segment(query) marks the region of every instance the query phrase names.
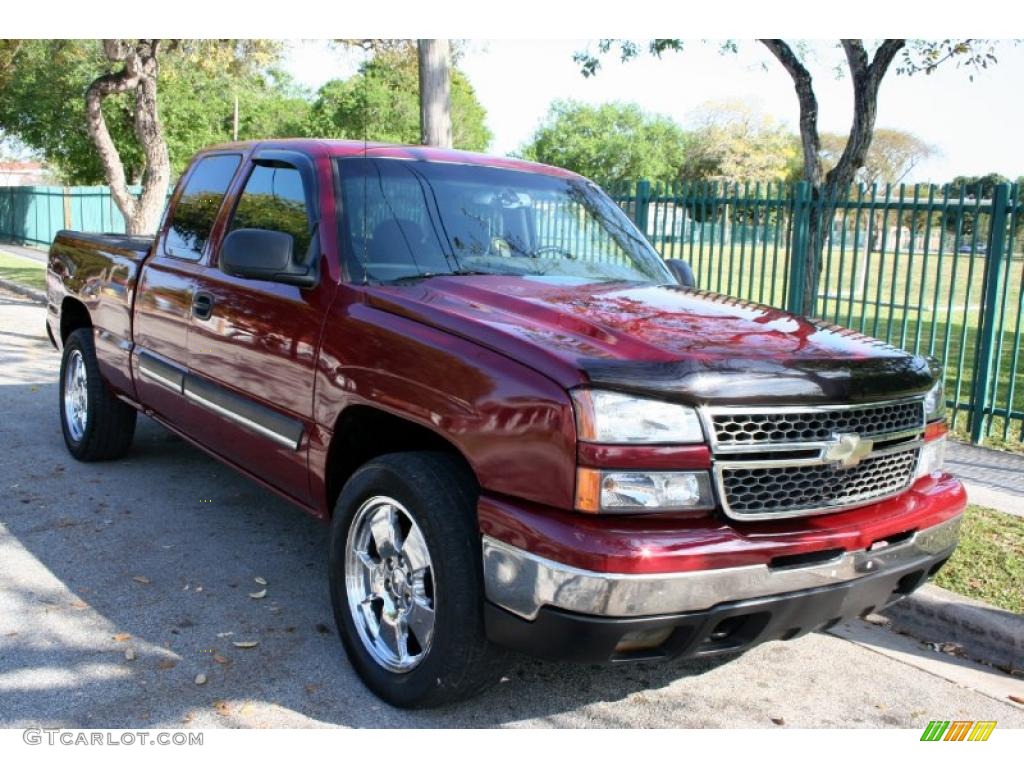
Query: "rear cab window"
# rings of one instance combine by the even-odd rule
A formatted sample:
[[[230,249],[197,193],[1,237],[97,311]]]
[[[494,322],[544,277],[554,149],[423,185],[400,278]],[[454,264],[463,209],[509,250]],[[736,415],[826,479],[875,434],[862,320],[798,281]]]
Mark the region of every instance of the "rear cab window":
[[[201,257],[226,193],[241,161],[240,154],[206,156],[198,161],[188,178],[173,211],[166,238],[164,248],[167,254],[179,258],[197,260]]]

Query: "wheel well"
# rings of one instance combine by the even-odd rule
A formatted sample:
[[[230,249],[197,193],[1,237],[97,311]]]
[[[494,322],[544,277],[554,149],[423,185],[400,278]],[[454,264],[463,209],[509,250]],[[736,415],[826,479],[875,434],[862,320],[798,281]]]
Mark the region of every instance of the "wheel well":
[[[71,298],[65,298],[62,304],[60,319],[60,334],[62,342],[66,342],[69,335],[80,328],[92,327],[91,319],[85,306],[78,300]]]
[[[407,451],[438,451],[453,454],[470,466],[459,450],[445,438],[427,428],[405,419],[368,406],[350,406],[338,418],[328,456],[326,481],[328,509],[332,511],[343,486],[357,469],[371,459],[384,454]]]

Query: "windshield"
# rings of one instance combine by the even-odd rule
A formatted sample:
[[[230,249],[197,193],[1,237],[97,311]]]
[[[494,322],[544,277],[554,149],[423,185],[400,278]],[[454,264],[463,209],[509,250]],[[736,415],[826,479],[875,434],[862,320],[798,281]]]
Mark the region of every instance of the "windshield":
[[[489,274],[570,277],[593,282],[626,281],[650,283],[674,283],[662,260],[617,205],[589,181],[480,166],[400,160],[359,158],[338,160],[341,236],[353,279],[389,282],[440,274]]]

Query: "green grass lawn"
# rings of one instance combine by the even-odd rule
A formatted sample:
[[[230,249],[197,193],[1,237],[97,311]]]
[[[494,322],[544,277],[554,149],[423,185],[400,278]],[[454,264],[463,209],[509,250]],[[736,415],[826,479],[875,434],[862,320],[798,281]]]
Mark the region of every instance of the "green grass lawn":
[[[19,284],[40,290],[45,290],[45,265],[39,262],[9,254],[0,250],[0,278],[6,279]]]
[[[938,586],[1019,614],[1024,613],[1024,518],[972,505],[966,511],[961,532],[961,542],[954,555],[934,580]]]

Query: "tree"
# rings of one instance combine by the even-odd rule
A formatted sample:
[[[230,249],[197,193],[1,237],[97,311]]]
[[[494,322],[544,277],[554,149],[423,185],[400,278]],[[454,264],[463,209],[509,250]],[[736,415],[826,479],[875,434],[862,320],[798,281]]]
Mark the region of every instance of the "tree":
[[[418,44],[418,63],[420,106],[421,144],[449,148],[452,144],[451,87],[451,48],[447,39],[419,39]]]
[[[685,154],[685,132],[669,118],[645,113],[635,104],[612,103],[593,106],[571,101],[557,101],[552,104],[544,121],[520,152],[524,158],[570,169],[607,185],[645,178],[665,182],[677,179]]]
[[[121,67],[97,76],[86,90],[86,127],[96,149],[115,203],[123,214],[127,234],[145,234],[155,231],[156,223],[164,204],[170,179],[170,159],[159,118],[157,100],[158,53],[162,42],[156,39],[123,40],[103,39],[103,50],[110,63]],[[107,125],[102,108],[103,100],[115,94],[130,94],[134,95],[133,125],[136,138],[143,151],[144,159],[141,194],[135,195],[129,190],[124,165]]]
[[[107,183],[131,233],[152,232],[161,211],[172,171],[180,169],[198,146],[230,139],[230,111],[224,110],[237,83],[256,83],[256,75],[276,59],[281,45],[270,41],[194,40],[33,40],[0,42],[0,127],[36,150],[70,183]],[[142,193],[133,193],[132,184],[142,183]],[[218,124],[225,128],[221,133],[211,129]]]
[[[833,167],[826,174],[821,157],[821,141],[818,129],[818,104],[811,73],[806,64],[807,47],[801,43],[792,44],[780,39],[760,39],[761,43],[790,77],[797,97],[802,155],[802,178],[810,185],[813,198],[817,201],[822,215],[810,217],[810,238],[804,282],[795,295],[795,309],[813,313],[822,264],[823,234],[829,226],[835,210],[835,197],[849,187],[865,161],[874,134],[879,88],[886,75],[896,62],[895,72],[909,76],[922,72],[930,74],[949,61],[973,70],[985,68],[996,61],[993,42],[982,40],[924,40],[884,39],[870,52],[862,39],[844,39],[839,41],[852,87],[853,119],[845,144]],[[585,76],[595,75],[600,65],[600,57],[617,45],[623,61],[635,58],[644,48],[634,41],[605,39],[599,42],[597,55],[585,50],[574,55]],[[647,50],[656,56],[683,50],[683,41],[679,39],[654,39],[647,44]],[[723,51],[737,51],[736,41],[726,41]]]
[[[945,187],[950,199],[991,200],[994,195],[996,185],[1010,184],[1010,179],[996,172],[992,172],[981,176],[957,176]],[[943,222],[948,231],[954,234],[958,232],[962,237],[973,236],[976,226],[975,210],[969,205],[961,209],[954,207],[945,209],[943,213]],[[989,217],[985,216],[980,221],[986,221]]]
[[[922,162],[936,155],[937,150],[912,133],[894,129],[876,129],[862,165],[855,173],[855,181],[869,185],[877,183],[899,183]],[[822,133],[820,137],[822,166],[828,171],[836,165],[846,145],[846,137],[832,133]]]
[[[685,155],[680,172],[681,178],[689,180],[722,179],[728,181],[760,181],[777,182],[792,179],[799,155],[798,145],[791,133],[785,128],[746,105],[736,102],[716,102],[704,105],[697,112],[685,143]]]
[[[312,106],[304,130],[307,135],[379,141],[391,143],[414,144],[421,142],[417,50],[408,46],[378,52],[361,67],[358,74],[346,80],[332,80],[321,87]],[[485,124],[486,114],[467,78],[456,67],[451,72],[452,144],[457,148],[478,151],[486,150],[492,135]]]

